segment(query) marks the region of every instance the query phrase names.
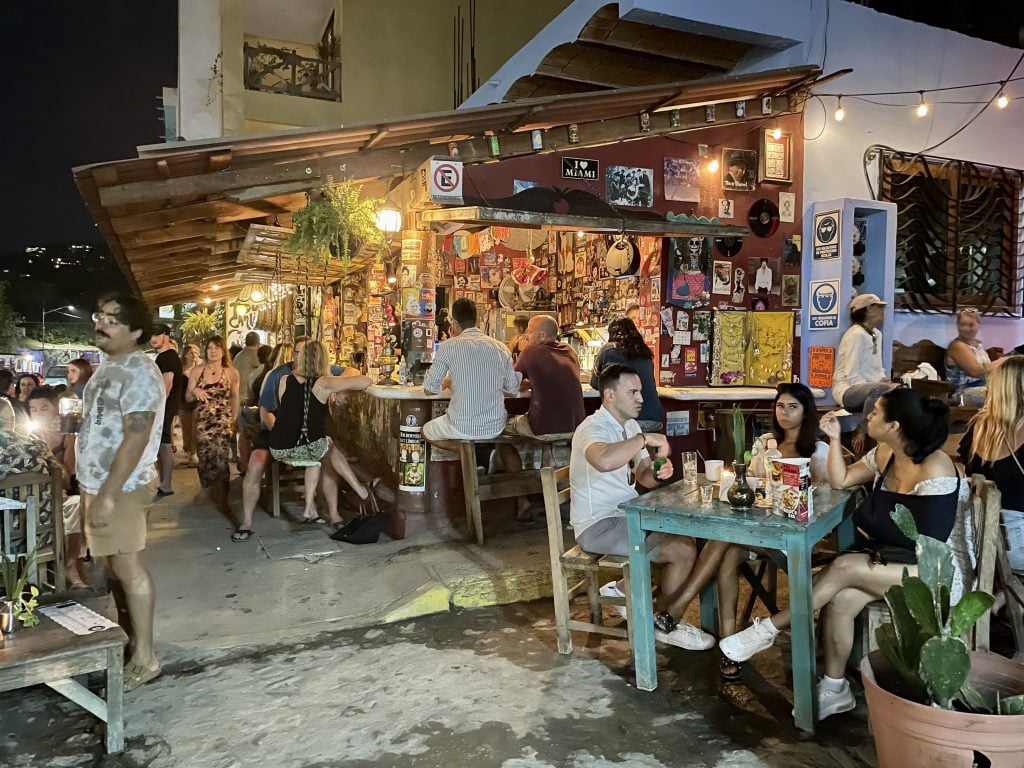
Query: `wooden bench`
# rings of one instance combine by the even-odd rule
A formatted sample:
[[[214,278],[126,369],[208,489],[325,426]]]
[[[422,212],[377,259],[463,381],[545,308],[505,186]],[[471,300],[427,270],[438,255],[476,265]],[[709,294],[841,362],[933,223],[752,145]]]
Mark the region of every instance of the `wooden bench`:
[[[590,632],[629,640],[632,650],[632,638],[628,623],[624,626],[607,626],[603,623],[602,604],[624,606],[628,617],[630,610],[629,558],[610,555],[596,555],[584,552],[578,545],[565,549],[560,507],[569,500],[569,468],[542,467],[540,473],[546,514],[558,652],[569,655],[572,651],[571,630]],[[600,596],[601,570],[618,572],[624,584],[625,598],[608,598]],[[587,595],[590,621],[573,620],[570,615],[570,601],[584,591]],[[576,574],[584,575],[570,586],[568,579]]]
[[[477,542],[481,547],[484,543],[481,502],[518,497],[541,492],[540,474],[538,469],[525,469],[520,472],[477,475],[475,449],[477,444],[511,445],[517,448],[542,449],[541,467],[554,465],[554,450],[557,445],[571,442],[572,435],[568,433],[533,437],[501,435],[495,438],[473,441],[458,441],[466,509],[467,533],[471,537],[475,534]]]

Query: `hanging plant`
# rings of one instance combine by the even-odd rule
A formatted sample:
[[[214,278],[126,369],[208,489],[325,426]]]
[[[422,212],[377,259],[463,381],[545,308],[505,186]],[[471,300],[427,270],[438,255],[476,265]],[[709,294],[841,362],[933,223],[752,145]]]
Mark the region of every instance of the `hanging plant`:
[[[204,344],[208,338],[216,335],[223,322],[219,317],[219,312],[212,313],[205,309],[200,309],[194,312],[186,314],[180,329],[186,343]]]
[[[329,176],[327,182],[320,190],[310,193],[307,205],[292,214],[294,233],[289,237],[288,245],[290,252],[308,256],[322,262],[336,257],[347,267],[353,249],[366,245],[380,249],[386,247],[386,237],[376,225],[377,215],[384,205],[384,198],[362,197],[362,184],[352,181],[334,182]]]

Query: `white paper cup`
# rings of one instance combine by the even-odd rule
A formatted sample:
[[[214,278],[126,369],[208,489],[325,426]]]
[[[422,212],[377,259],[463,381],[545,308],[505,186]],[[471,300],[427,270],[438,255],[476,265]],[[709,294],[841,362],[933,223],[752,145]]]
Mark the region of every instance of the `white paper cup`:
[[[707,481],[714,483],[722,481],[721,480],[724,462],[720,460],[707,460],[705,463],[705,474]]]

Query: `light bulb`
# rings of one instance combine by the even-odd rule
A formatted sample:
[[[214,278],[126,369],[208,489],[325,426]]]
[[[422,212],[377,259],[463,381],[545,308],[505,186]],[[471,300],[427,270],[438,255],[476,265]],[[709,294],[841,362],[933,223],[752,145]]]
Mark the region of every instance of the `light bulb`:
[[[841,97],[838,97],[836,109],[834,115],[834,119],[838,122],[844,121],[845,115],[845,110],[842,105]]]
[[[1005,109],[1009,103],[1009,99],[1005,93],[1000,93],[995,102],[995,105],[1000,109]]]
[[[577,234],[577,238],[582,239],[586,236],[584,231],[578,231]]]
[[[780,140],[782,136],[782,131],[780,127],[775,127],[771,133],[773,140]]]
[[[917,106],[915,110],[915,114],[920,118],[927,116],[929,109],[928,105],[925,103],[924,99],[923,92],[920,92],[920,102]]]
[[[240,317],[244,316],[249,312],[248,307],[244,304],[236,304],[236,314]]]
[[[219,290],[219,284],[214,284],[211,286],[211,290],[215,291]]]
[[[262,290],[258,289],[252,290],[251,297],[254,302],[262,302],[265,298]]]
[[[203,303],[207,305],[208,305],[211,303],[211,299],[210,297],[206,297],[203,299]]]
[[[707,171],[710,173],[714,173],[719,170],[720,164],[718,159],[711,159],[707,164]]]
[[[395,233],[401,230],[402,224],[402,216],[401,211],[394,207],[389,206],[381,209],[376,215],[376,225],[382,232],[389,233]]]

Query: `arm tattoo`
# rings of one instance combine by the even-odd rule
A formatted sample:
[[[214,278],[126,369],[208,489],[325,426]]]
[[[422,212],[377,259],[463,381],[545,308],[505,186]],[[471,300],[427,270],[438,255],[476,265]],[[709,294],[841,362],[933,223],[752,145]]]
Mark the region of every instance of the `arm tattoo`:
[[[138,434],[147,432],[151,429],[154,418],[154,413],[150,412],[135,412],[127,414],[124,418],[126,432]]]

